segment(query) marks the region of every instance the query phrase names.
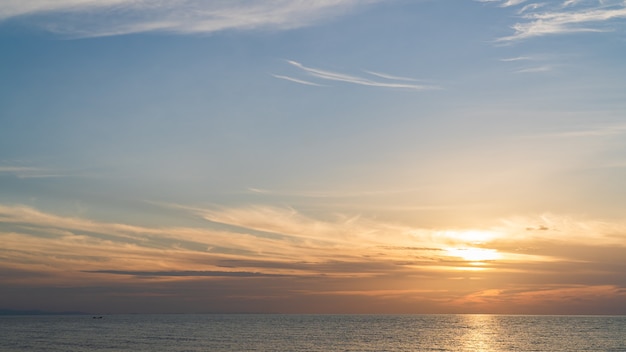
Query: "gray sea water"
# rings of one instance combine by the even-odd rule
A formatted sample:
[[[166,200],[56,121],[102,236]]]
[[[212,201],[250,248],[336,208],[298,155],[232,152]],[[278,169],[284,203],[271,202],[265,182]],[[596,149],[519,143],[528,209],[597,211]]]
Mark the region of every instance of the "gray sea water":
[[[492,315],[232,315],[112,315],[97,319],[87,316],[0,316],[0,351],[214,351],[291,351],[489,351],[626,351],[626,316],[514,316]]]

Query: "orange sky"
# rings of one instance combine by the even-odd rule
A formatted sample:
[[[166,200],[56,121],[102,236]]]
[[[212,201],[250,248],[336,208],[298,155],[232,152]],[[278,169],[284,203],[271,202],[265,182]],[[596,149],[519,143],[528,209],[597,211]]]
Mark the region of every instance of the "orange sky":
[[[2,295],[12,308],[36,308],[52,310],[79,310],[93,312],[231,312],[384,313],[525,313],[533,314],[623,313],[626,291],[622,288],[625,250],[621,244],[624,225],[580,221],[548,215],[532,218],[507,219],[482,230],[442,230],[414,228],[357,217],[321,221],[289,208],[250,207],[231,209],[182,209],[189,216],[207,222],[206,226],[182,227],[150,227],[88,220],[83,218],[59,216],[23,206],[0,206],[0,217],[3,221],[2,244]]]

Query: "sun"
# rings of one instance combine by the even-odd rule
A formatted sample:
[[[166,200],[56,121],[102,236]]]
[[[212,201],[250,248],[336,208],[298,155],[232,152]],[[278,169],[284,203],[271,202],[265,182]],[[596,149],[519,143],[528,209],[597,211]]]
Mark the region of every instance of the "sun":
[[[450,247],[444,249],[449,256],[461,258],[466,261],[477,263],[485,261],[490,261],[502,258],[502,256],[496,249],[484,248],[485,244],[501,235],[497,232],[481,230],[462,230],[460,231],[446,231],[441,233]]]

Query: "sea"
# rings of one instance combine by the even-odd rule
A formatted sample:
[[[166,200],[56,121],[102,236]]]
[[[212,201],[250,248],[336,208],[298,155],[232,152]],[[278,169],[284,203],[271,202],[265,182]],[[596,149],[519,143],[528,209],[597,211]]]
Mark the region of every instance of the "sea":
[[[315,315],[251,314],[200,314],[196,315],[109,315],[98,317],[83,315],[30,316],[0,316],[0,351],[135,351],[209,351],[213,352],[230,351],[308,351],[378,351],[469,351],[473,352],[520,351],[626,351],[626,316],[536,316],[514,315]]]

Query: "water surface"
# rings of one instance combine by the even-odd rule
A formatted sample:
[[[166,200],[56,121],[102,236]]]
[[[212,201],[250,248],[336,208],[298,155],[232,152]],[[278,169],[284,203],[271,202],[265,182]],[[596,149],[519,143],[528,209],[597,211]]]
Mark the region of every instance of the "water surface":
[[[626,316],[514,316],[492,315],[231,315],[113,315],[94,320],[91,316],[0,316],[0,351],[179,351],[291,351],[484,351],[488,352],[503,351],[626,351]]]

